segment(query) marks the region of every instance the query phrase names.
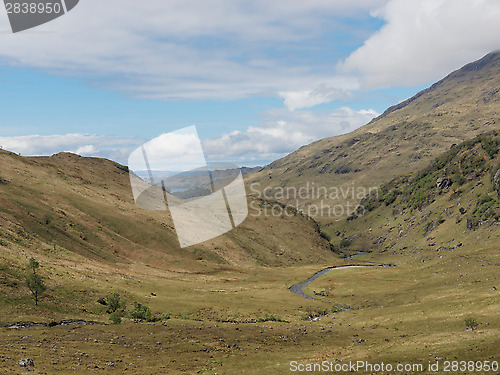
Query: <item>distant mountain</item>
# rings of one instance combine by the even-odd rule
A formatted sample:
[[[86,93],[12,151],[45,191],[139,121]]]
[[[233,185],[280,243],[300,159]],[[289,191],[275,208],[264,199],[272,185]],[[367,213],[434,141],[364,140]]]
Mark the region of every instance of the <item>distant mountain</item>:
[[[262,191],[266,188],[267,196],[274,196],[283,203],[294,205],[299,201],[300,208],[307,211],[308,207],[322,205],[345,207],[348,202],[352,207],[359,203],[363,194],[350,194],[351,189],[366,190],[371,187],[377,187],[397,177],[422,168],[434,158],[451,147],[484,132],[500,128],[500,52],[494,52],[458,70],[411,98],[390,108],[366,125],[348,134],[323,139],[306,146],[270,164],[259,172],[248,177],[247,182],[253,185],[253,191]],[[317,187],[335,188],[347,193],[333,199],[323,199],[313,193],[311,186]],[[350,213],[337,210],[334,215],[328,209],[316,218],[325,224],[346,216]],[[307,187],[312,191],[297,201],[295,195],[282,197],[281,191],[285,188],[297,189]]]

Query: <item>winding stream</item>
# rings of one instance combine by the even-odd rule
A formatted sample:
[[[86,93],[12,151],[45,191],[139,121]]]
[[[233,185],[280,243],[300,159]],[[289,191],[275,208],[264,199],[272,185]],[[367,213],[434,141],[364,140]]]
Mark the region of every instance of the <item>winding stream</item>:
[[[313,300],[316,298],[306,295],[303,290],[305,288],[313,281],[331,271],[335,270],[351,268],[381,267],[388,267],[392,266],[392,265],[363,261],[363,263],[368,263],[365,265],[349,265],[329,267],[319,271],[312,276],[306,280],[300,283],[291,286],[289,289],[291,292],[296,294],[307,299]],[[360,252],[360,253],[344,258],[351,261],[355,257],[362,255],[369,254],[366,252]]]

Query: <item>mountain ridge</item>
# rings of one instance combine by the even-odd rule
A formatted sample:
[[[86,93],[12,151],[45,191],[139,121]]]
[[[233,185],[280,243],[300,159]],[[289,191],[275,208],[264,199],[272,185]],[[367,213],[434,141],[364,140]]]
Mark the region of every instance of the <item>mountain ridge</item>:
[[[396,177],[423,167],[431,160],[451,147],[484,132],[500,128],[500,53],[494,52],[475,62],[466,65],[404,102],[390,108],[377,118],[348,134],[322,139],[302,147],[288,155],[271,163],[261,171],[247,177],[248,183],[257,185],[261,190],[289,186],[299,188],[312,180],[318,185],[346,188],[352,184],[364,187],[378,187]],[[359,199],[352,200],[338,199],[323,202],[332,205],[359,205]],[[318,216],[317,220],[324,224],[345,217],[347,214],[338,217]],[[304,209],[321,203],[316,199],[306,199],[301,202]],[[291,205],[292,201],[280,200]]]

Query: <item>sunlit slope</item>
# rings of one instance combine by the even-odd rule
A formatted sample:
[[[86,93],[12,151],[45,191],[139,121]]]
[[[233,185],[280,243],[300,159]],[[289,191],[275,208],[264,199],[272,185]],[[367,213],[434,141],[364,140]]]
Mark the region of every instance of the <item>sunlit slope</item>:
[[[111,264],[126,264],[139,263],[156,268],[185,272],[207,271],[224,267],[241,267],[263,265],[281,265],[328,260],[333,256],[326,241],[319,237],[317,225],[300,215],[293,215],[285,218],[267,217],[254,210],[240,227],[223,236],[186,249],[180,248],[168,211],[148,211],[137,208],[133,201],[127,168],[105,159],[86,158],[71,154],[63,153],[48,157],[22,157],[7,151],[0,151],[0,226],[1,252],[15,254],[21,257],[33,253],[56,257],[62,254],[81,257],[94,262],[103,262]]]
[[[331,235],[334,243],[344,237],[353,249],[396,254],[426,254],[433,255],[466,250],[473,254],[480,253],[480,249],[486,246],[495,248],[483,256],[499,257],[500,250],[500,132],[494,131],[481,135],[454,147],[434,160],[430,165],[416,173],[400,177],[383,186],[381,197],[362,200],[364,215],[352,217],[329,226],[324,230]]]
[[[256,189],[262,190],[266,187],[302,187],[313,182],[318,186],[342,188],[348,197],[339,196],[334,202],[327,199],[324,203],[345,205],[346,201],[359,202],[358,198],[348,194],[351,186],[368,188],[380,186],[396,177],[422,168],[432,159],[448,149],[453,144],[457,144],[480,133],[500,128],[500,53],[496,52],[488,55],[480,60],[467,65],[409,99],[389,109],[383,114],[366,125],[348,134],[324,139],[303,147],[287,156],[272,163],[258,173],[249,176],[248,181],[255,183]],[[310,195],[300,201],[305,210],[310,205],[319,205],[321,200]],[[317,216],[324,224],[339,218],[325,213],[324,217]],[[280,199],[289,204],[295,204],[293,195],[287,199]]]

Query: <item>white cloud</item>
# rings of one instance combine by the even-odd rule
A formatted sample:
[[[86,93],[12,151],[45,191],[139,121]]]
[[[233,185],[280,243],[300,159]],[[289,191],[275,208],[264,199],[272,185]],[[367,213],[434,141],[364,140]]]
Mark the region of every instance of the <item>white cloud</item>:
[[[347,91],[333,87],[328,87],[324,85],[321,85],[313,90],[279,92],[280,97],[285,98],[284,102],[287,108],[292,111],[302,108],[309,108],[321,104],[330,102],[337,99],[346,99],[350,97],[350,95]]]
[[[285,109],[269,111],[265,114],[265,118],[260,126],[250,127],[245,131],[234,131],[216,138],[208,139],[203,142],[204,149],[209,160],[241,159],[246,160],[265,160],[270,161],[291,152],[304,145],[312,142],[321,138],[347,133],[365,124],[378,115],[375,110],[362,110],[358,111],[345,107],[326,114],[309,111],[298,111],[290,112]]]
[[[384,27],[365,41],[364,45],[354,52],[338,66],[340,72],[353,74],[360,73],[364,80],[363,87],[367,89],[395,86],[408,86],[425,84],[443,77],[451,71],[492,51],[500,48],[499,36],[500,32],[500,1],[493,0],[391,0],[387,5],[373,14],[388,22]]]
[[[207,166],[201,143],[194,125],[168,133],[164,133],[142,145],[131,153],[128,159],[128,164],[129,168],[135,171],[143,171],[147,170],[158,171],[187,171]]]
[[[373,110],[356,110],[344,107],[329,113],[321,113],[303,110],[290,112],[286,109],[271,110],[262,114],[263,120],[259,126],[251,126],[245,131],[235,131],[202,141],[203,150],[209,162],[226,161],[237,162],[242,165],[252,165],[271,162],[273,160],[321,138],[347,133],[368,122],[379,114]],[[0,147],[24,155],[50,155],[63,151],[76,153],[85,156],[104,157],[128,166],[132,152],[147,140],[129,137],[92,135],[88,134],[65,134],[63,135],[33,135],[9,137],[0,137]],[[203,158],[197,139],[189,127],[180,130],[175,138],[171,136],[174,132],[162,135],[152,140],[147,150],[152,163],[151,168],[155,170],[188,170],[198,166]],[[137,170],[145,169],[135,166]],[[178,155],[184,155],[179,160]]]
[[[64,135],[33,135],[9,137],[0,137],[0,144],[3,149],[9,150],[25,156],[30,156],[51,155],[63,151],[75,153],[84,156],[93,156],[107,158],[125,164],[131,150],[144,142],[144,140],[134,138],[113,136],[105,136],[82,134],[66,134]]]
[[[76,154],[83,155],[94,155],[98,153],[98,151],[94,145],[83,145],[85,146],[80,146],[75,152]]]
[[[331,72],[331,62],[325,63],[323,72],[313,60],[304,62],[301,58],[310,41],[316,41],[327,33],[334,33],[343,28],[336,20],[346,16],[361,17],[388,0],[349,1],[345,0],[290,0],[286,2],[257,0],[251,2],[244,0],[150,0],[146,1],[126,0],[85,0],[66,15],[38,28],[12,35],[7,34],[10,28],[6,14],[0,13],[0,30],[4,31],[0,45],[0,62],[5,64],[38,68],[52,73],[89,78],[91,83],[118,90],[138,97],[162,99],[232,99],[264,94],[274,96],[280,91],[298,91],[319,86]],[[329,45],[324,44],[324,50],[328,53]]]

